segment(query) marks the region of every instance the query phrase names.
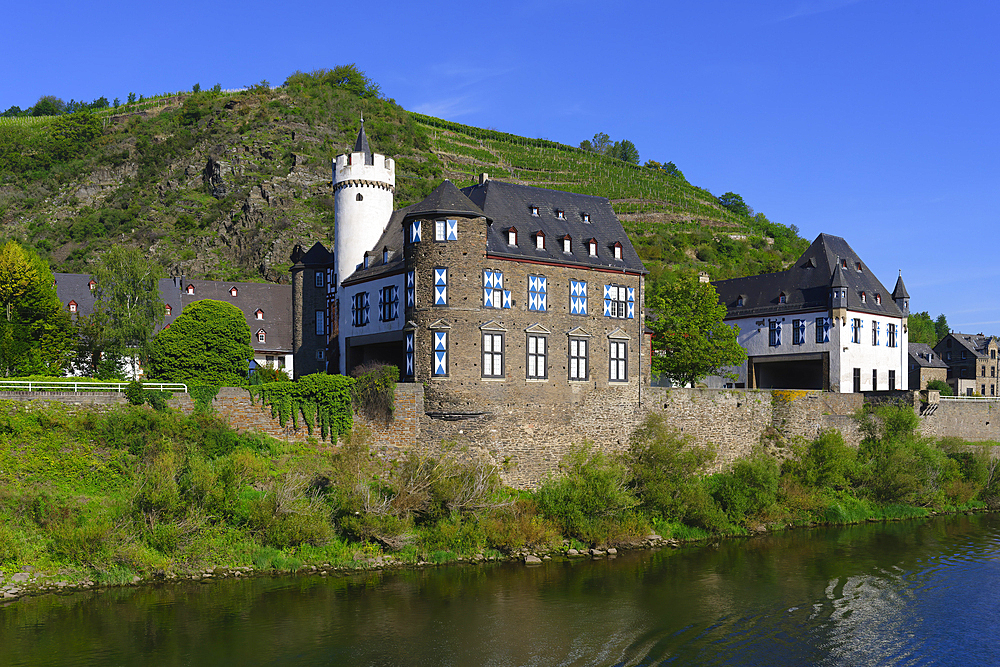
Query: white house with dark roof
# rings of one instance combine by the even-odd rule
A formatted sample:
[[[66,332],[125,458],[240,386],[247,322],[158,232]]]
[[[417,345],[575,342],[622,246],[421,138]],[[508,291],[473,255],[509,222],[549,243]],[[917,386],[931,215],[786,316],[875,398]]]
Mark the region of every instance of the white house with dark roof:
[[[908,339],[906,323],[910,299],[900,276],[890,293],[843,238],[821,233],[801,257],[787,271],[714,282],[721,301],[727,308],[726,323],[740,327],[738,340],[747,352],[748,361],[736,370],[739,376],[735,386],[750,388],[818,389],[843,393],[908,389]]]

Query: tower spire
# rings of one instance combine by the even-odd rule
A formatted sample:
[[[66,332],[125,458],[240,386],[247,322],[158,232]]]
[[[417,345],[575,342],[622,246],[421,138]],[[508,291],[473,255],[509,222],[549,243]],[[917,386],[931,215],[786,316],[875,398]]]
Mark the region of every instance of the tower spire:
[[[369,143],[365,132],[363,115],[362,113],[361,122],[361,126],[352,152],[359,152],[364,154],[364,158],[365,164],[370,165],[374,164],[374,157],[369,145]]]

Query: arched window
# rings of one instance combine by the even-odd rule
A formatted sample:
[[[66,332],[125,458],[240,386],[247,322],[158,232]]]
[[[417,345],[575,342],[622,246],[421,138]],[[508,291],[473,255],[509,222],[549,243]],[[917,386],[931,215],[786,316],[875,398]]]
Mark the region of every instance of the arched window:
[[[266,341],[266,332],[262,329],[257,332],[257,342],[260,343],[265,343]]]
[[[76,302],[71,300],[68,304],[68,306],[69,312],[74,313],[76,313],[78,307]]]
[[[172,308],[170,304],[165,304],[165,315],[167,316],[171,316],[172,312]]]
[[[363,195],[360,193],[359,192],[356,196],[356,201],[363,201]]]
[[[787,303],[787,298],[785,293],[780,291],[778,299],[779,304],[783,304]]]
[[[233,298],[238,296],[238,290],[234,285],[230,290],[230,294]]]

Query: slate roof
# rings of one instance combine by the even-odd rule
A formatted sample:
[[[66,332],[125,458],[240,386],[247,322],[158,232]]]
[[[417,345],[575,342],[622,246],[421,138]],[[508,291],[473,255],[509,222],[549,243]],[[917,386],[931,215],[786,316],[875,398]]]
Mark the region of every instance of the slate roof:
[[[821,233],[789,270],[714,282],[721,303],[727,307],[727,319],[823,310],[830,308],[831,287],[836,286],[848,287],[847,308],[854,311],[894,317],[903,317],[903,313],[893,300],[890,293],[843,238]],[[785,294],[785,303],[780,303],[779,296]],[[865,302],[860,301],[863,292],[866,296]],[[742,296],[743,306],[737,305]],[[876,295],[880,296],[881,303],[877,302]]]
[[[450,215],[456,215],[468,217],[488,217],[480,207],[475,204],[447,178],[440,184],[423,200],[411,208],[405,217],[406,219],[427,217],[428,218]]]
[[[332,267],[333,263],[333,253],[329,250],[320,242],[316,242],[308,251],[303,251],[301,245],[296,245],[292,253],[293,268],[317,267],[324,268]]]
[[[379,277],[401,272],[404,268],[403,250],[405,238],[403,222],[411,210],[421,204],[415,204],[408,207],[394,211],[373,250],[367,252],[369,259],[369,267],[365,269],[358,269],[346,280],[341,282],[345,285],[371,280]],[[383,262],[383,247],[389,250],[388,262]]]
[[[947,364],[941,359],[940,355],[933,350],[930,345],[923,343],[908,343],[908,351],[911,362],[925,368],[948,368]]]
[[[487,179],[485,183],[463,188],[462,192],[492,220],[487,232],[487,254],[497,257],[532,260],[640,273],[646,271],[607,198],[546,189]],[[507,231],[512,227],[517,230],[517,246],[507,244]],[[537,249],[534,236],[539,230],[545,234],[545,249]],[[598,248],[597,257],[590,256],[588,242],[591,238],[596,239]],[[571,253],[563,253],[561,239],[568,235],[571,239]],[[622,244],[622,260],[615,260],[613,247],[616,242]],[[532,215],[532,207],[537,207],[538,216]]]
[[[947,347],[946,341],[950,339],[957,343],[959,352],[963,348],[972,353],[972,357],[976,359],[983,359],[988,357],[988,347],[990,340],[995,337],[985,335],[981,333],[977,334],[967,334],[956,332],[951,332],[935,345],[935,349],[941,354],[940,350],[954,349]],[[952,357],[953,363],[967,362],[968,359],[962,360],[956,355]]]
[[[163,328],[167,327],[182,313],[185,306],[202,299],[212,299],[232,303],[241,309],[251,330],[251,346],[261,352],[273,352],[290,353],[292,349],[292,286],[269,283],[248,283],[226,282],[185,279],[175,277],[158,280],[158,287],[162,301],[171,307],[171,314],[163,319]],[[90,315],[94,311],[95,295],[89,288],[90,274],[77,274],[55,273],[57,295],[65,308],[71,300],[77,302],[77,315]],[[266,343],[257,343],[256,334],[262,328],[266,333]],[[257,320],[254,313],[259,309],[264,312],[264,320]],[[185,292],[188,285],[195,286],[195,292],[192,296]],[[231,297],[230,288],[237,287],[237,297]]]
[[[371,150],[364,129],[364,121],[362,117],[359,133],[354,146],[353,152],[360,152],[365,154],[365,165],[374,165],[374,155]]]

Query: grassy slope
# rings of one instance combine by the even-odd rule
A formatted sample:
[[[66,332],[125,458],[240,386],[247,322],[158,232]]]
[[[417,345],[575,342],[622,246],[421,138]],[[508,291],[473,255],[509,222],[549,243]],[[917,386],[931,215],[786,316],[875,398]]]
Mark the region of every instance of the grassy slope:
[[[479,172],[515,182],[609,197],[654,277],[676,268],[704,269],[717,278],[781,269],[807,245],[790,229],[758,217],[740,216],[720,207],[711,193],[661,171],[639,167],[560,144],[465,126],[408,112],[388,100],[359,98],[344,90],[300,76],[291,85],[272,90],[262,86],[234,94],[179,94],[100,114],[101,136],[51,160],[50,144],[57,120],[0,123],[0,217],[4,234],[32,244],[60,271],[83,271],[107,246],[122,241],[143,247],[171,272],[212,279],[287,280],[288,256],[295,243],[331,242],[334,221],[329,162],[352,144],[362,111],[373,148],[397,159],[397,206],[416,202],[445,176],[460,185],[471,184]],[[212,159],[219,164],[214,177],[206,167]]]

